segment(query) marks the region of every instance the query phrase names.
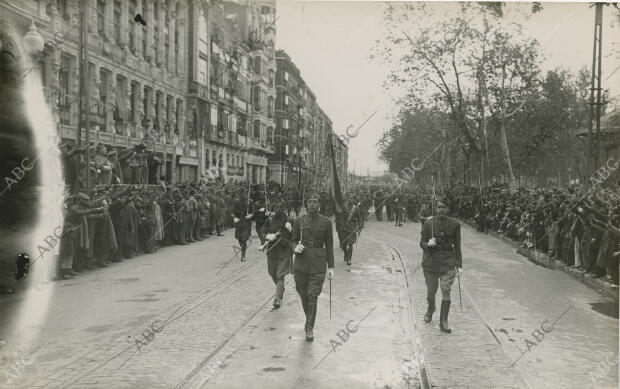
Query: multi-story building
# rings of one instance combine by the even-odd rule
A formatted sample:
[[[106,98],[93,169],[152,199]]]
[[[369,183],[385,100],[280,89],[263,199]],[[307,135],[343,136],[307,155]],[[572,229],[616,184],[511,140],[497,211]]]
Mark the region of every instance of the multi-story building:
[[[213,2],[199,1],[192,4],[189,11],[191,23],[189,34],[188,115],[191,119],[188,124],[188,132],[195,128],[200,140],[198,146],[201,162],[199,172],[222,177],[227,181],[231,180],[238,181],[246,179],[253,183],[265,183],[267,174],[267,155],[274,152],[273,135],[275,124],[273,117],[275,58],[274,46],[275,34],[275,1],[255,2]]]
[[[277,70],[276,75],[276,107],[275,111],[276,119],[276,152],[271,156],[269,164],[270,170],[270,179],[285,185],[298,185],[302,183],[309,185],[327,184],[330,166],[328,158],[329,154],[326,148],[328,137],[332,132],[332,122],[317,103],[315,95],[302,78],[299,70],[286,52],[279,49],[276,53]],[[333,142],[340,145],[336,153],[343,161],[344,170],[346,174],[346,163],[347,147],[341,142]]]
[[[90,140],[109,145],[128,148],[143,142],[144,135],[150,135],[149,147],[162,154],[165,164],[161,172],[176,181],[190,176],[196,138],[185,131],[186,57],[186,19],[183,11],[186,1],[140,0],[91,0],[88,5],[88,47],[90,68],[89,119]],[[27,32],[32,22],[45,41],[57,41],[56,49],[50,54],[43,57],[39,67],[45,94],[57,123],[60,136],[65,139],[77,140],[79,75],[79,39],[81,23],[78,0],[63,0],[49,1],[23,0],[17,6],[12,2],[0,2],[0,17],[5,25],[9,25],[21,36]],[[140,12],[148,22],[146,26],[134,22],[134,16]],[[81,136],[86,136],[85,126]]]
[[[316,98],[287,54],[282,51],[275,52],[275,0],[218,0],[88,0],[88,44],[90,80],[88,124],[83,124],[82,139],[88,126],[90,140],[123,149],[144,143],[162,156],[163,166],[159,171],[170,182],[194,182],[207,173],[229,180],[248,180],[253,183],[262,183],[272,180],[286,184],[300,182],[300,174],[307,184],[324,182],[329,168],[324,157],[327,134],[331,133],[331,122],[316,102]],[[57,120],[58,132],[62,138],[77,141],[79,115],[79,52],[81,24],[78,0],[22,0],[18,8],[13,2],[0,2],[0,19],[15,30],[20,40],[33,26],[46,42],[58,40],[54,52],[42,58],[40,70],[46,97]],[[141,14],[146,24],[135,22],[135,15]]]

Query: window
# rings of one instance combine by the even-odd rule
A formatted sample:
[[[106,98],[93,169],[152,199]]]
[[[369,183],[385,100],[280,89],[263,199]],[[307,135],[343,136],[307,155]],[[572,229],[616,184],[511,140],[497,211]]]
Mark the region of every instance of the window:
[[[287,129],[289,129],[289,120],[287,119],[282,119],[282,128]]]
[[[284,71],[284,79],[285,81],[289,81],[289,75],[287,71]]]
[[[129,4],[129,15],[128,44],[131,52],[135,51],[136,46],[135,41],[136,31],[137,25],[134,20],[134,16],[137,12],[136,11],[137,7],[136,0],[131,0]]]
[[[59,71],[59,88],[60,86],[59,95],[59,111],[62,113],[69,113],[71,108],[69,92],[70,82],[70,60],[63,58],[61,64]],[[62,124],[69,125],[69,115],[61,115],[60,118]]]
[[[136,83],[131,83],[130,100],[130,120],[135,120],[136,116],[136,104],[135,100],[138,86]]]
[[[267,23],[272,23],[272,17],[271,8],[267,6],[261,6],[261,22],[264,23],[269,24]]]
[[[233,113],[231,116],[231,126],[230,130],[237,132],[238,121],[237,118],[236,114]]]
[[[253,102],[254,108],[256,111],[260,111],[261,109],[261,98],[262,96],[260,87],[256,86],[253,91]]]
[[[288,95],[284,94],[284,105],[287,106],[289,105],[289,102]]]
[[[122,13],[121,9],[121,5],[120,1],[115,1],[114,3],[113,18],[114,38],[116,43],[122,42],[121,41],[121,17]]]
[[[159,28],[158,24],[159,18],[159,8],[156,4],[153,7],[154,14],[153,29],[153,45],[155,52],[155,57],[159,62],[159,57],[161,54],[159,51],[159,47],[158,40],[160,39],[159,34]]]
[[[205,15],[202,7],[200,7],[200,15],[198,21],[198,51],[206,55],[208,54],[207,33],[207,25]]]
[[[218,112],[217,107],[213,106],[211,106],[210,122],[212,126],[217,126],[218,122]]]
[[[105,0],[97,0],[97,27],[98,33],[102,36],[104,35],[105,27],[105,11],[106,5]]]
[[[255,120],[253,123],[253,137],[259,139],[260,139],[260,132],[261,124],[259,120]]]
[[[68,6],[67,5],[67,0],[57,0],[56,3],[57,10],[58,14],[66,20],[68,20],[69,16],[67,10]]]
[[[258,75],[261,75],[262,73],[262,64],[261,57],[256,57],[254,60],[254,73]]]
[[[199,55],[198,64],[198,81],[200,84],[207,85],[207,79],[208,63],[206,57],[202,55]]]
[[[273,97],[271,96],[269,96],[267,100],[267,113],[269,117],[273,117],[274,105]]]
[[[169,28],[165,27],[168,25],[169,21],[169,14],[167,6],[163,9],[165,10],[164,21],[165,25],[164,26],[164,60],[167,68],[169,62],[170,56],[170,39]]]
[[[272,144],[273,142],[273,138],[274,134],[273,127],[271,127],[271,126],[267,128],[267,140],[266,138],[267,143]]]

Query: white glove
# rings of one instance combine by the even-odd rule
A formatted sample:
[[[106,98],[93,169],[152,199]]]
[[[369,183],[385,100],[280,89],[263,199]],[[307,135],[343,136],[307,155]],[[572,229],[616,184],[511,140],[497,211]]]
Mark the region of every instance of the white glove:
[[[268,216],[272,213],[270,211],[266,211],[265,214],[265,216]]]
[[[430,247],[435,247],[436,245],[436,241],[434,237],[430,239],[427,244],[429,248]]]
[[[234,223],[237,223],[241,220],[239,218],[235,217],[234,219]]]
[[[290,222],[286,222],[285,224],[285,228],[290,232],[292,231],[292,226]]]
[[[259,210],[260,212],[264,212],[265,210],[264,206],[263,208],[260,208]]]
[[[275,240],[276,236],[276,234],[270,233],[266,235],[266,239],[270,241],[271,241]]]
[[[252,216],[253,215],[247,214],[245,217],[246,220],[250,220]]]
[[[303,253],[304,247],[300,242],[295,248],[294,251],[296,254],[300,254]]]
[[[328,273],[327,275],[330,280],[334,278],[334,269],[332,268],[328,268]]]
[[[457,277],[460,277],[462,275],[463,271],[463,269],[458,267],[457,268]]]

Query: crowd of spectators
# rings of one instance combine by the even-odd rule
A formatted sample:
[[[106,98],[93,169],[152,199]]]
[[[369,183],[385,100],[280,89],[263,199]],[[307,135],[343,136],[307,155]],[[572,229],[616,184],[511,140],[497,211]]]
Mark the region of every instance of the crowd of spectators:
[[[456,187],[446,193],[451,201],[451,209],[458,218],[473,220],[477,225],[479,231],[491,230],[519,242],[521,246],[537,250],[548,255],[551,259],[562,262],[591,277],[603,277],[618,285],[618,266],[620,259],[620,187],[606,187],[593,186],[587,189],[575,184],[568,189],[550,188],[533,189],[519,188],[511,194],[506,184],[496,184],[484,188],[463,186]]]

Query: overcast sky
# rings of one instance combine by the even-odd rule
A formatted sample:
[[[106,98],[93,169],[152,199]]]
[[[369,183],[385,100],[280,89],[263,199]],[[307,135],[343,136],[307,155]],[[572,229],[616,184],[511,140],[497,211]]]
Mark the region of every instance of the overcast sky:
[[[386,169],[385,165],[378,160],[376,144],[382,133],[389,128],[396,110],[392,99],[399,96],[397,91],[385,91],[382,86],[389,69],[369,60],[370,50],[383,35],[383,14],[384,2],[358,1],[335,2],[331,1],[286,1],[277,1],[277,36],[276,47],[286,50],[300,70],[303,78],[317,97],[318,103],[331,118],[335,133],[343,134],[349,125],[359,126],[376,111],[372,117],[349,144],[349,169],[365,175],[368,168],[371,172]],[[593,40],[594,9],[588,7],[588,3],[544,3],[544,10],[523,24],[531,36],[539,40],[545,57],[544,70],[561,67],[571,70],[577,70],[585,65],[591,67]],[[604,6],[603,55],[603,87],[612,89],[612,95],[620,96],[620,70],[607,79],[620,64],[618,54],[608,55],[614,42],[617,49],[620,44],[620,25],[612,26],[612,9]]]

